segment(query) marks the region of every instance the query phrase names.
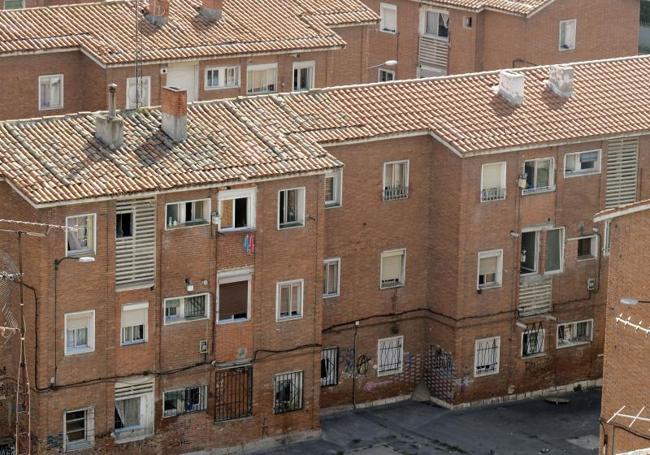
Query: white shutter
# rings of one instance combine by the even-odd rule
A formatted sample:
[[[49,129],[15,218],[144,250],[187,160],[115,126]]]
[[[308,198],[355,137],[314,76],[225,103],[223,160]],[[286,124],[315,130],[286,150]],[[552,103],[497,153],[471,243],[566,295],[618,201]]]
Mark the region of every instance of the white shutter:
[[[135,397],[154,392],[154,378],[142,377],[135,377],[128,380],[119,381],[115,383],[115,400]]]
[[[501,180],[503,163],[494,163],[490,164],[483,165],[482,170],[482,183],[483,189],[502,188],[502,182]]]
[[[493,256],[491,257],[484,257],[480,259],[479,275],[497,274],[498,265],[498,256]]]
[[[88,328],[90,333],[90,328],[91,322],[90,324],[91,314],[89,313],[85,313],[83,314],[70,316],[66,316],[66,330],[74,330]]]
[[[402,254],[397,254],[389,256],[384,256],[382,259],[382,281],[399,280],[401,276],[402,266]]]
[[[143,308],[143,304],[137,304],[135,305],[124,305],[122,313],[122,327],[129,327],[139,325],[146,325],[147,315],[147,303]]]
[[[132,213],[133,219],[133,231],[131,237],[117,238],[115,251],[116,257],[115,262],[116,287],[120,287],[153,284],[155,279],[155,250],[156,242],[155,229],[156,217],[155,198],[123,201],[116,202],[116,214],[125,213]]]
[[[637,183],[638,161],[638,138],[628,138],[608,141],[607,172],[606,197],[606,208],[636,201]]]

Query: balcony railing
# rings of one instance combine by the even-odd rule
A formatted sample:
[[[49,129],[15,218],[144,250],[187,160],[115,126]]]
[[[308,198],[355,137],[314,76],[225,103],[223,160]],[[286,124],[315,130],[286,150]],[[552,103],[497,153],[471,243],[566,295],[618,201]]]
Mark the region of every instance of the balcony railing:
[[[442,68],[446,71],[448,67],[449,41],[443,39],[431,37],[426,35],[420,35],[419,42],[419,65],[433,67]]]
[[[500,200],[504,200],[506,197],[506,188],[486,188],[481,190],[481,202]]]
[[[530,316],[547,313],[552,310],[552,282],[551,278],[543,277],[528,277],[520,279],[519,293],[518,312],[520,317]]]
[[[386,186],[384,189],[384,199],[387,200],[403,199],[408,197],[408,186],[400,185],[396,185],[394,186]]]

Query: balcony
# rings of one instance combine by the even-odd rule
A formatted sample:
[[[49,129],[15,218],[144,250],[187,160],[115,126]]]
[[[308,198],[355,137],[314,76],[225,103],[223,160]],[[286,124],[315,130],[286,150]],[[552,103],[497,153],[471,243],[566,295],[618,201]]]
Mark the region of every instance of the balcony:
[[[486,202],[490,201],[503,200],[506,198],[506,188],[493,187],[495,188],[485,188],[481,190],[481,202]]]
[[[448,66],[449,42],[444,39],[431,37],[426,35],[420,35],[419,42],[419,47],[418,62],[420,67],[430,67],[444,70],[445,74],[446,74]]]
[[[547,277],[535,276],[533,277],[524,277],[520,278],[519,294],[518,309],[519,317],[525,317],[548,313],[552,310],[552,279]]]

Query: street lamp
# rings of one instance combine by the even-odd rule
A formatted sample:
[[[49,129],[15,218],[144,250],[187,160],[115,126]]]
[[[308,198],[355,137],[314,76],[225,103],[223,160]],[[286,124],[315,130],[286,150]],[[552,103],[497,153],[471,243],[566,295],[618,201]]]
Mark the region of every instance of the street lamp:
[[[398,61],[396,60],[388,60],[384,62],[379,64],[368,67],[368,69],[372,69],[382,67],[395,67],[398,63]]]

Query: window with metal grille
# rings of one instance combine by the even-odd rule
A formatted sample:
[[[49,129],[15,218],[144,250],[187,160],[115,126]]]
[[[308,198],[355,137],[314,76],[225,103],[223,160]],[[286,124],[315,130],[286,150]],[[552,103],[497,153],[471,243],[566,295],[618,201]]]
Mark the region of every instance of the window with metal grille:
[[[175,298],[165,299],[164,304],[165,319],[164,320],[165,325],[180,322],[192,320],[204,319],[209,317],[209,299],[208,294],[195,295]]]
[[[163,413],[164,417],[170,417],[180,415],[186,413],[202,411],[207,409],[207,386],[194,386],[181,389],[164,392],[163,405]]]
[[[409,178],[409,160],[404,161],[388,162],[384,164],[384,190],[383,194],[384,200],[390,200],[406,198],[408,197]]]
[[[500,345],[500,337],[490,337],[492,338],[479,339],[475,341],[475,376],[484,376],[499,373]]]
[[[321,387],[333,386],[338,384],[338,365],[339,347],[333,347],[331,348],[326,348],[321,350],[321,374],[320,379],[321,383]]]
[[[274,414],[284,413],[299,410],[303,408],[303,371],[293,372],[278,374],[274,378]]]
[[[252,415],[252,393],[253,389],[252,374],[253,373],[252,366],[241,367],[221,370],[217,371],[215,376],[215,421],[225,421],[247,417]]]
[[[544,353],[544,347],[545,331],[538,325],[536,324],[529,327],[522,333],[522,357],[528,357],[540,355]]]
[[[395,336],[397,337],[386,338],[378,340],[377,371],[377,375],[380,376],[401,373],[403,368],[403,336]]]
[[[586,321],[581,321],[559,324],[557,327],[557,348],[560,348],[574,346],[591,342],[593,334],[593,320],[584,320]]]

